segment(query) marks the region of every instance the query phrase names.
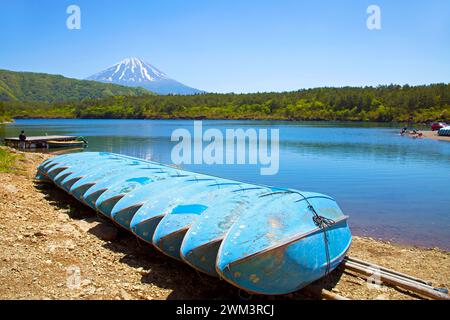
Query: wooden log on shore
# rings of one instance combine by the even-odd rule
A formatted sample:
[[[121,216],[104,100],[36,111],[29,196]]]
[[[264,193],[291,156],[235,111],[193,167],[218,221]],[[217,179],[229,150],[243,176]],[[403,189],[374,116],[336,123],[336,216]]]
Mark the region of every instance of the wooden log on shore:
[[[402,279],[393,275],[390,275],[384,272],[378,272],[379,280],[384,283],[402,288],[426,297],[428,298],[440,300],[450,300],[450,296],[438,291],[427,285],[420,284],[416,282],[410,281],[406,279]],[[347,260],[342,263],[343,267],[346,269],[362,274],[367,278],[377,273],[377,270],[372,269],[364,266]]]
[[[322,299],[329,300],[350,300],[350,299],[340,295],[332,292],[326,289],[320,287],[316,285],[309,285],[309,286],[305,288],[305,290],[316,296],[320,296]]]
[[[322,299],[323,298],[327,300],[350,300],[350,299],[332,292],[328,290],[324,289],[322,289],[321,292]]]
[[[354,257],[347,256],[346,255],[345,260],[360,264],[365,265],[369,267],[374,268],[389,274],[396,275],[402,278],[406,278],[412,280],[416,282],[422,283],[425,285],[431,286],[432,285],[431,281],[429,281],[417,278],[397,271],[380,266],[369,262],[358,259]]]

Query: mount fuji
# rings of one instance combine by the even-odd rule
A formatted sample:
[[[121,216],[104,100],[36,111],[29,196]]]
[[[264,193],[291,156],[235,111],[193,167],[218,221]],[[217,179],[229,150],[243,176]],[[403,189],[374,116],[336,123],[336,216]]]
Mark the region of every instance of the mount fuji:
[[[132,87],[142,87],[158,94],[172,94],[189,95],[202,93],[206,92],[185,85],[175,80],[169,78],[166,74],[150,64],[137,58],[127,58],[104,70],[87,78],[87,80],[97,81],[107,83],[112,83]]]

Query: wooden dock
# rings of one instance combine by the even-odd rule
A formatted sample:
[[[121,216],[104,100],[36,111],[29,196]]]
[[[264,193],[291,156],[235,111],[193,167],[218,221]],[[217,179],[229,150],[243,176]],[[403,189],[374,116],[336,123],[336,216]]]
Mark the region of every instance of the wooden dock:
[[[50,136],[27,136],[24,147],[25,149],[44,148],[48,148],[48,141],[74,141],[78,138],[75,136],[62,136],[56,135]],[[20,141],[18,137],[11,137],[4,139],[6,147],[7,146],[19,148],[20,144]]]

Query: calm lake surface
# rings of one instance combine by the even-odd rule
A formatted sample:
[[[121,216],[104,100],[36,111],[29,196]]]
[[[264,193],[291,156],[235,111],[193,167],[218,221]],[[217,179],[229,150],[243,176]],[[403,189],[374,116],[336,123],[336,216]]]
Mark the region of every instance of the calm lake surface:
[[[350,224],[354,235],[366,235],[397,242],[425,246],[437,246],[449,251],[450,247],[450,143],[425,139],[414,139],[398,136],[399,126],[357,123],[258,121],[215,121],[203,121],[203,129],[214,128],[221,130],[243,128],[267,129],[275,128],[280,130],[280,168],[278,174],[271,176],[261,176],[259,165],[183,165],[184,169],[243,181],[324,193],[335,198],[345,213],[350,216]],[[12,124],[0,125],[0,138],[18,135],[21,129],[25,130],[27,135],[52,135],[57,134],[83,136],[89,141],[88,151],[108,151],[171,164],[171,151],[176,142],[171,142],[170,138],[173,131],[179,128],[193,129],[193,121],[174,120],[19,120]]]

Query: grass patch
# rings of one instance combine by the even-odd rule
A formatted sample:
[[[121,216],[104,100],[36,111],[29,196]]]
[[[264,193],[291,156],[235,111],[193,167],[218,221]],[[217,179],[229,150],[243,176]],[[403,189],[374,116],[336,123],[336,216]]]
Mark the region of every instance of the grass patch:
[[[19,171],[19,170],[16,165],[16,163],[18,162],[16,161],[24,157],[21,155],[15,154],[3,148],[0,148],[0,172],[6,173],[10,173]]]

